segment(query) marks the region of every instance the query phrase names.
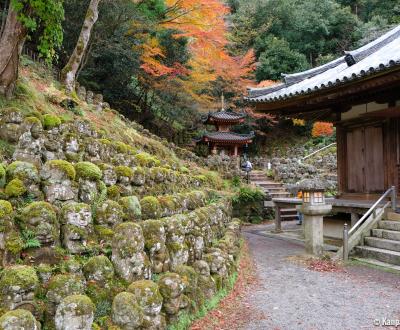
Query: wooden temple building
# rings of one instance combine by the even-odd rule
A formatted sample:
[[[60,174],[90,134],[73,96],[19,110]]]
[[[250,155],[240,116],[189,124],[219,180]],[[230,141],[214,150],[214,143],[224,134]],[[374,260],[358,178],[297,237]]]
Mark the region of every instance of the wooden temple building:
[[[283,83],[267,88],[249,89],[248,101],[254,104],[257,111],[286,117],[301,118],[309,120],[323,120],[335,122],[337,137],[338,189],[338,199],[355,199],[374,200],[392,186],[396,186],[399,193],[400,185],[400,25],[378,39],[331,62],[304,72],[283,75]]]
[[[254,133],[246,134],[240,134],[232,132],[230,127],[243,123],[245,119],[246,115],[242,113],[238,113],[222,109],[222,111],[210,113],[202,119],[205,125],[211,125],[215,126],[215,131],[211,132],[206,132],[196,143],[208,145],[210,154],[223,154],[234,157],[239,156],[248,145],[251,144],[254,137]]]

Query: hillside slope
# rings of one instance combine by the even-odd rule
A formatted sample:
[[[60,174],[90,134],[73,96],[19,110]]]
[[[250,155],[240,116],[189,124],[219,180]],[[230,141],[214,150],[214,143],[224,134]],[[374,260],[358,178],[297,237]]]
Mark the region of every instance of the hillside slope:
[[[231,220],[231,199],[218,192],[222,187],[222,181],[218,175],[196,165],[194,155],[157,137],[110,109],[101,111],[75,97],[67,97],[45,68],[25,60],[15,99],[10,100],[0,99],[0,260],[3,266],[0,275],[0,329],[10,329],[11,325],[25,329],[35,329],[38,321],[44,329],[163,329],[177,321],[181,315],[195,314],[219,290],[224,289],[235,271],[239,244],[239,222]]]

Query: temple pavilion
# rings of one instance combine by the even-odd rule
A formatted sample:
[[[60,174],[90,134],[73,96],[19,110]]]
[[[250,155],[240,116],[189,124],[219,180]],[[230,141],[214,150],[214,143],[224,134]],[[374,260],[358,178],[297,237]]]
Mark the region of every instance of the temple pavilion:
[[[246,134],[241,134],[235,133],[230,130],[232,126],[237,125],[244,122],[246,115],[243,113],[238,113],[230,111],[226,111],[223,106],[221,111],[210,113],[202,119],[205,125],[214,125],[216,130],[212,132],[207,132],[196,142],[199,144],[207,144],[209,148],[210,154],[221,154],[235,157],[240,155],[249,144],[251,144],[254,137],[254,133]]]

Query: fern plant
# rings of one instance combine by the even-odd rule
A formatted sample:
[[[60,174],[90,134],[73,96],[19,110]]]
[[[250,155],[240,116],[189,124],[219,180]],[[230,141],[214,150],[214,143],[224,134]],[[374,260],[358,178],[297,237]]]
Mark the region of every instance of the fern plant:
[[[40,242],[37,238],[34,232],[30,230],[23,230],[21,234],[23,242],[23,249],[38,248],[42,247]]]

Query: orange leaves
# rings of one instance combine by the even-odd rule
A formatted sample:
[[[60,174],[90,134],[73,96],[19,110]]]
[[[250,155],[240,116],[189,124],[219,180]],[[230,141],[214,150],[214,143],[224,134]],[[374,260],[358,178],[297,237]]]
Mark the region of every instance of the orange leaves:
[[[159,30],[168,29],[177,31],[172,37],[177,38],[186,38],[188,42],[188,48],[191,58],[185,63],[185,67],[181,64],[167,65],[166,54],[155,37],[148,38],[142,48],[142,69],[151,77],[173,79],[182,86],[182,91],[189,95],[207,111],[212,104],[212,99],[211,95],[215,94],[215,86],[218,81],[219,89],[216,93],[229,92],[241,97],[245,90],[246,86],[250,84],[255,67],[255,56],[252,49],[242,57],[233,57],[226,51],[228,30],[226,25],[225,18],[229,13],[229,7],[221,0],[165,0],[167,7],[164,18],[158,25]],[[152,82],[160,83],[159,79]]]
[[[312,129],[312,137],[322,137],[331,136],[334,132],[333,125],[332,123],[324,122],[315,122]]]

